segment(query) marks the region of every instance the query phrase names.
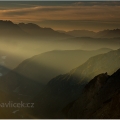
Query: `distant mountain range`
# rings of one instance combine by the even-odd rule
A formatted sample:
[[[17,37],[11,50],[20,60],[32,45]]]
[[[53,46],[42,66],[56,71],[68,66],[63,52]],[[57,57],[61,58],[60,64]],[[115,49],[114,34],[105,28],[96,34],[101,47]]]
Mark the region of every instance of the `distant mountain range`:
[[[41,118],[57,118],[58,115],[59,117],[59,112],[69,103],[75,100],[80,96],[83,89],[86,84],[95,76],[101,73],[106,73],[107,71],[109,75],[113,74],[116,70],[120,68],[120,49],[119,49],[117,50],[116,50],[103,54],[92,57],[86,62],[79,67],[64,75],[60,75],[56,77],[51,80],[34,100],[36,106],[34,112],[35,115]]]
[[[100,49],[91,51],[79,50],[55,50],[43,53],[35,56],[22,62],[14,71],[33,80],[37,81],[41,83],[45,84],[51,79],[56,76],[60,74],[63,74],[78,66],[82,64],[88,59],[93,56],[111,51],[112,50],[107,48],[104,48]]]
[[[119,49],[120,44],[120,40],[119,36],[118,38],[99,38],[85,37],[75,37],[73,38],[68,38],[63,40],[59,40],[59,44],[62,43],[60,44],[68,45],[72,47],[76,46],[76,48],[85,49],[93,49],[104,48],[108,47],[106,48]]]
[[[35,24],[31,23],[26,24],[22,23],[19,23],[18,26],[23,30],[33,36],[37,37],[41,37],[42,38],[43,37],[48,38],[53,37],[54,38],[55,37],[59,39],[60,37],[60,39],[65,38],[72,37],[68,35],[63,33],[60,33],[50,28],[43,28]]]
[[[62,39],[60,38],[66,38],[70,37],[70,36],[63,33],[59,33],[59,32],[52,30],[54,29],[48,28],[42,28],[37,25],[32,23],[24,24],[25,23],[14,24],[14,23],[10,21],[6,21],[0,20],[0,37],[7,38],[7,37],[16,38],[16,37],[21,38],[26,38],[26,37],[30,39],[31,37],[34,38],[34,39],[39,37],[40,38],[51,38],[49,37],[55,38],[53,37],[60,39],[58,38]]]
[[[120,82],[120,49],[118,49],[120,46],[120,29],[108,30],[101,31],[96,33],[91,31],[85,30],[75,30],[67,32],[61,31],[56,31],[50,28],[43,28],[35,24],[31,23],[23,23],[15,24],[10,21],[4,21],[0,20],[0,76],[0,103],[12,101],[15,102],[19,102],[21,101],[29,103],[34,103],[34,108],[30,109],[17,109],[11,108],[9,109],[0,107],[0,118],[48,118],[115,118],[120,118],[119,111],[120,111],[119,106],[120,106],[119,102]],[[11,70],[8,68],[15,68],[12,66],[17,66],[15,69]],[[117,50],[108,49],[110,48],[117,49]],[[49,52],[41,53],[44,51],[48,51]],[[82,49],[89,49],[87,50],[80,50]],[[20,63],[23,59],[24,61]],[[7,111],[8,113],[8,117],[7,116]],[[30,56],[35,55],[32,57]]]
[[[115,38],[120,37],[120,29],[115,29],[111,30],[105,30],[98,32],[96,36],[100,38]]]
[[[76,37],[84,37],[101,38],[109,38],[120,37],[120,29],[106,30],[101,31],[99,32],[95,32],[87,30],[77,30],[69,31],[67,32],[58,30],[56,31],[50,28],[43,28],[39,26],[38,25],[33,23],[29,23],[25,24],[25,23],[14,24],[13,22],[9,21],[5,20],[7,21],[0,20],[0,36],[3,37],[13,37],[11,38],[17,37],[22,38],[26,38],[26,37],[30,39],[32,36],[35,40],[35,38],[45,38],[49,39],[51,38],[62,39]]]
[[[58,30],[58,32],[63,33],[76,37],[95,37],[96,33],[92,31],[86,30],[77,30],[67,31],[69,32]]]
[[[63,74],[74,68],[79,65],[83,64],[86,60],[95,55],[102,54],[100,53],[105,53],[111,51],[111,49],[105,48],[101,49],[92,51],[74,50],[69,50],[59,51],[59,50],[47,52],[39,55],[37,55],[24,61],[17,67],[13,70],[9,72],[4,76],[0,77],[0,88],[4,91],[11,92],[15,92],[22,95],[33,96],[37,95],[42,88],[53,78],[60,74]]]
[[[115,29],[111,30],[105,30],[97,32],[95,32],[87,30],[77,30],[67,31],[69,32],[58,30],[58,32],[63,33],[76,37],[84,37],[99,38],[115,38],[120,37],[120,29]]]
[[[63,111],[66,116],[65,118],[74,119],[119,119],[120,117],[119,110],[120,112],[120,100],[119,102],[120,96],[120,69],[118,69],[115,73],[110,76],[105,73],[106,74],[101,74],[93,78],[85,87],[82,93],[77,100],[74,101],[68,105],[67,106]]]
[[[48,51],[57,49],[60,50],[80,49],[89,50],[93,50],[95,49],[107,47],[107,48],[118,49],[120,45],[120,38],[119,29],[109,30],[102,31],[97,33],[96,32],[94,37],[93,33],[94,35],[94,32],[86,30],[78,30],[70,31],[69,34],[58,31],[56,31],[50,28],[43,28],[35,24],[31,23],[26,23],[28,24],[23,23],[15,24],[13,22],[9,21],[0,21],[0,26],[1,24],[0,31],[0,42],[1,42],[0,46],[1,50],[6,51],[9,53],[12,52],[13,54],[15,53],[18,55],[25,52],[27,57],[26,58],[33,56],[33,55]],[[4,48],[6,48],[9,43],[8,51]],[[14,51],[13,51],[12,47],[13,47],[18,50]],[[24,52],[23,49],[26,49]]]

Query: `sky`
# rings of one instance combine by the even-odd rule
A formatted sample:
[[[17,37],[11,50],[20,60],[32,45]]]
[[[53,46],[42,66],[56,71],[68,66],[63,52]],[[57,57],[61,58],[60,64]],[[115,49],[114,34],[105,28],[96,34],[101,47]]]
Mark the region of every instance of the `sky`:
[[[74,30],[87,30],[98,31],[106,29],[113,29],[120,28],[120,2],[115,1],[111,2],[110,1],[98,2],[97,1],[91,2],[71,1],[46,1],[23,1],[5,1],[7,2],[0,1],[0,19],[3,20],[10,20],[15,23],[22,23],[20,22],[29,23],[35,23],[42,27],[49,27],[54,29],[55,30],[63,30],[67,31]]]

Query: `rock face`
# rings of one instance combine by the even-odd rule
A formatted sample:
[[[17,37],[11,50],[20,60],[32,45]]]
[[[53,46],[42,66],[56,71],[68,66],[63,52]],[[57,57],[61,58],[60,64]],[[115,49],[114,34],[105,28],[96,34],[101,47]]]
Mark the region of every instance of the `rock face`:
[[[105,73],[106,74],[101,74],[92,79],[85,87],[79,99],[70,104],[65,108],[64,108],[63,112],[65,113],[66,117],[66,118],[81,119],[94,119],[92,118],[101,119],[105,118],[108,119],[115,119],[120,118],[120,113],[119,115],[120,107],[120,100],[119,102],[120,96],[120,68],[119,70],[110,76],[109,76]]]

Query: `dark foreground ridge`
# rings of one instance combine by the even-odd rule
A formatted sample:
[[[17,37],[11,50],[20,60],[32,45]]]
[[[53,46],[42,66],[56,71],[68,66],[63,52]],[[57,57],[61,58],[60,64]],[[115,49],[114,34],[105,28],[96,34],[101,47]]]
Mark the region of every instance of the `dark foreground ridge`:
[[[105,73],[106,74],[101,74],[93,78],[85,87],[81,96],[75,101],[70,104],[65,108],[63,110],[64,115],[65,113],[66,118],[81,119],[116,119],[120,118],[120,113],[119,115],[120,107],[120,73],[120,69],[118,69],[115,73],[110,76]]]

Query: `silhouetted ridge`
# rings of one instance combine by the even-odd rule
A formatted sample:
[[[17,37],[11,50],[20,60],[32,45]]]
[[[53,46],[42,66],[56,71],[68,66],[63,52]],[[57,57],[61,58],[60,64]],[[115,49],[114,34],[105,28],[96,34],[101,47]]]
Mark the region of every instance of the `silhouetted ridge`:
[[[14,24],[14,23],[10,21],[6,21],[0,20],[0,28],[1,32],[3,28],[3,30],[6,29],[17,29],[15,30],[20,29],[18,25],[17,27],[17,24]]]
[[[14,22],[8,21],[6,21],[0,20],[0,33],[1,37],[12,37],[12,38],[15,37],[20,37],[24,36],[24,37],[28,35],[28,34],[21,29],[18,25],[13,23]],[[9,39],[10,39],[11,38],[9,38]]]
[[[48,28],[43,28],[35,24],[31,23],[26,23],[28,24],[23,23],[19,23],[18,26],[22,27],[20,28],[22,29],[28,33],[35,36],[36,37],[43,37],[51,39],[48,37],[57,37],[58,39],[64,37],[62,38],[66,37],[64,38],[69,37],[71,37],[63,33],[59,33],[59,32],[52,30],[54,29]]]
[[[25,23],[14,24],[14,23],[10,21],[6,21],[0,20],[0,33],[1,37],[8,38],[9,36],[9,39],[12,38],[16,37],[21,38],[25,38],[27,37],[28,39],[35,38],[33,39],[44,38],[49,38],[50,41],[50,39],[53,40],[50,38],[55,38],[59,39],[64,38],[68,38],[72,37],[64,33],[60,33],[50,28],[43,28],[33,23],[29,23],[25,24]]]
[[[31,23],[26,23],[28,24],[22,23],[17,24],[22,28],[25,29],[34,29],[32,30],[38,29],[38,31],[41,27],[35,24]]]
[[[75,37],[81,37],[81,39],[85,39],[102,38],[119,38],[120,36],[120,29],[108,30],[101,31],[97,33],[93,32],[94,31],[84,30],[76,30],[65,32],[56,31],[51,28],[43,28],[39,26],[38,25],[33,23],[29,23],[25,24],[25,23],[14,24],[14,23],[10,21],[6,21],[0,20],[0,32],[3,37],[6,37],[6,34],[11,37],[17,37],[15,36],[22,37],[28,37],[30,39],[31,37],[38,38],[49,38],[50,40],[50,36],[52,40],[52,38],[56,38],[60,40],[64,38],[64,39],[73,38],[75,39]]]
[[[70,104],[65,108],[63,110],[66,116],[66,118],[73,119],[77,118],[78,119],[105,119],[116,119],[120,118],[119,112],[120,108],[119,105],[120,105],[119,101],[120,89],[120,69],[118,69],[115,73],[110,76],[109,76],[105,73],[106,74],[101,74],[93,78],[85,87],[82,94],[80,95],[79,99],[78,99]]]
[[[92,31],[86,30],[71,30],[73,31],[69,31],[65,33],[76,37],[94,37],[96,33]]]
[[[120,29],[115,29],[111,30],[106,30],[100,31],[95,35],[98,37],[109,38],[120,37]]]
[[[115,29],[111,30],[107,29],[109,30],[104,30],[97,32],[95,32],[87,30],[74,30],[66,32],[64,31],[60,31],[58,32],[69,34],[67,35],[71,35],[75,37],[85,37],[98,38],[111,38],[120,37],[120,29]]]

